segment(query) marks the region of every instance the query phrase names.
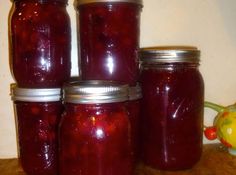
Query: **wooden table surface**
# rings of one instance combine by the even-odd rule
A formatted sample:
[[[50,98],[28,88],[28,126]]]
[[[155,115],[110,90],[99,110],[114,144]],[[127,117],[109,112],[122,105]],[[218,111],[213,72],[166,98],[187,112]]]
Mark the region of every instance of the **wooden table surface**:
[[[204,146],[202,158],[201,159],[193,168],[189,170],[181,171],[170,172],[154,170],[150,168],[146,167],[142,165],[138,165],[136,175],[236,175],[236,156],[229,155],[226,150],[226,149],[221,146],[218,144],[210,144]],[[0,175],[25,175],[25,174],[21,168],[18,159],[0,159]]]

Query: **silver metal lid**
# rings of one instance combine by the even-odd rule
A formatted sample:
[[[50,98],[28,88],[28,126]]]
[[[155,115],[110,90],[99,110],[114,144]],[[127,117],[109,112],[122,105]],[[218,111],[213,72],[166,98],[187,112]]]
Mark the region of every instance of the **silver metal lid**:
[[[19,88],[15,85],[13,85],[11,89],[11,96],[13,101],[17,101],[34,102],[47,102],[60,101],[61,99],[61,90],[60,88],[44,89],[35,89]]]
[[[199,63],[200,59],[200,50],[197,49],[197,47],[189,46],[163,46],[159,47],[153,47],[141,48],[139,53],[140,57],[140,61],[141,60],[143,64],[150,63],[167,63],[180,62],[195,63]]]
[[[95,3],[106,2],[104,3],[111,2],[122,2],[133,3],[143,5],[143,1],[141,0],[77,0],[76,4],[77,6],[90,3]]]
[[[139,84],[135,85],[137,86],[130,86],[129,89],[129,100],[137,100],[142,98],[142,92],[141,88]]]
[[[110,103],[127,101],[128,99],[128,85],[121,85],[113,81],[92,80],[88,80],[90,81],[82,81],[72,82],[68,84],[65,84],[64,88],[63,89],[63,93],[64,101],[66,102],[80,104],[85,104],[106,103]]]

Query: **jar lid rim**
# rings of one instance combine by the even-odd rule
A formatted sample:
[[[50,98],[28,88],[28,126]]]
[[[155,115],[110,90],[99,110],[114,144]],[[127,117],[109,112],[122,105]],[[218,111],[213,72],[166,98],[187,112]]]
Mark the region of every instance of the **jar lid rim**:
[[[63,90],[63,99],[65,102],[83,104],[106,103],[110,103],[127,101],[128,99],[128,85],[124,84],[121,84],[117,82],[112,81],[94,80],[88,80],[86,81],[81,81],[71,82],[64,85]]]
[[[143,5],[143,0],[77,0],[77,6],[79,6],[85,4],[93,3],[112,2],[110,3],[115,2],[124,2],[138,4]]]
[[[141,48],[139,52],[140,57],[141,61],[145,63],[152,62],[159,62],[163,63],[174,62],[182,62],[199,63],[200,61],[200,50],[198,50],[198,48],[194,46],[160,46],[156,47],[149,47]]]
[[[14,84],[12,85],[11,86],[11,97],[13,101],[18,101],[35,102],[45,102],[56,101],[60,101],[61,99],[61,88],[42,88],[38,89],[22,88],[16,87],[18,86]]]

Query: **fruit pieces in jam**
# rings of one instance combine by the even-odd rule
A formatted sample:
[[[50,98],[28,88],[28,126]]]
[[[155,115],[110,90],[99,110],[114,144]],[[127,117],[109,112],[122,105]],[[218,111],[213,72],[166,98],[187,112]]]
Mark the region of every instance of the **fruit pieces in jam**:
[[[131,100],[126,103],[126,105],[131,126],[131,137],[132,149],[134,166],[136,162],[137,163],[140,157],[139,156],[140,142],[139,137],[140,139],[140,101],[139,99],[137,100]]]
[[[19,142],[20,158],[22,166],[25,172],[30,175],[58,175],[58,162],[57,157],[58,143],[57,134],[58,126],[60,118],[63,108],[61,102],[53,102],[47,103],[43,102],[15,102],[16,107],[18,130]]]
[[[83,80],[90,80],[94,79],[101,80],[110,80],[119,81],[131,85],[135,85],[138,78],[138,60],[139,38],[140,31],[139,27],[140,23],[140,17],[141,5],[133,3],[116,2],[114,3],[98,3],[91,3],[78,6],[79,13],[80,41],[81,63],[81,75]]]
[[[22,0],[20,1],[14,1],[15,5],[13,13],[11,17],[10,38],[11,36],[11,49],[12,55],[11,66],[13,75],[19,87],[30,88],[44,88],[61,87],[64,81],[68,80],[70,76],[71,62],[70,63],[71,41],[70,19],[66,11],[65,2],[56,1],[56,2],[47,1],[43,2],[35,1]]]
[[[142,139],[142,147],[143,159],[146,164],[155,168],[169,170],[174,170],[190,168],[200,159],[202,149],[203,119],[204,86],[202,77],[195,65],[180,63],[176,65],[172,64],[161,65],[159,69],[144,69],[141,76],[143,96],[142,105],[142,130],[143,134]]]
[[[121,175],[119,174],[128,175],[132,174],[131,157],[131,152],[129,122],[125,109],[123,107],[122,103],[102,104],[73,104],[67,103],[65,111],[60,124],[59,137],[60,171],[61,175],[72,175],[76,174],[97,175]]]

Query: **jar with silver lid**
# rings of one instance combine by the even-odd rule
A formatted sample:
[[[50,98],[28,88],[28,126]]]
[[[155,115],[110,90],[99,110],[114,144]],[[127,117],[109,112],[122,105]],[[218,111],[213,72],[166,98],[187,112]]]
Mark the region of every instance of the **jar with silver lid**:
[[[14,102],[18,135],[19,147],[19,154],[22,167],[25,172],[30,175],[58,175],[58,156],[57,158],[58,145],[57,132],[60,118],[63,111],[63,106],[61,100],[61,88],[51,89],[32,89],[20,88],[13,84],[12,89],[12,99]]]
[[[138,79],[138,55],[140,31],[140,16],[142,8],[142,0],[77,0],[77,17],[79,26],[78,29],[78,35],[80,38],[80,54],[81,74],[82,80],[109,80],[122,82],[134,86]]]
[[[141,68],[141,84],[143,92],[142,107],[142,159],[145,164],[154,168],[168,170],[177,170],[191,168],[200,158],[202,150],[203,113],[204,95],[204,83],[198,68],[199,64],[200,51],[196,47],[178,46],[165,47],[144,48],[140,50]]]
[[[125,106],[125,103],[128,99],[128,85],[119,85],[110,81],[79,81],[64,85],[64,95],[65,111],[62,117],[59,130],[59,141],[60,171],[61,175],[83,174],[92,175],[119,175],[121,174],[128,175],[132,174],[132,168],[130,132],[130,125]]]

